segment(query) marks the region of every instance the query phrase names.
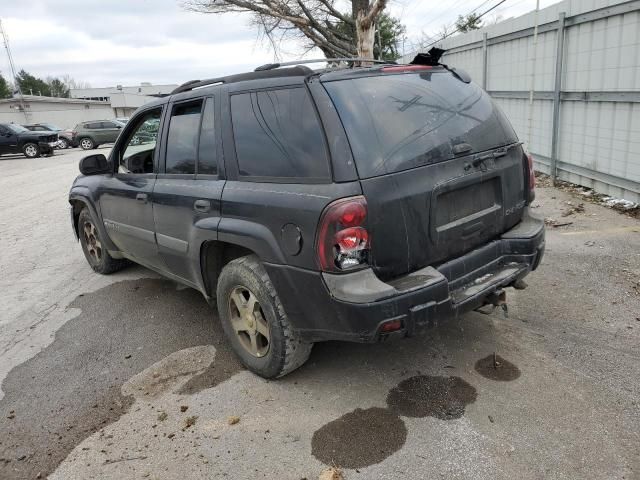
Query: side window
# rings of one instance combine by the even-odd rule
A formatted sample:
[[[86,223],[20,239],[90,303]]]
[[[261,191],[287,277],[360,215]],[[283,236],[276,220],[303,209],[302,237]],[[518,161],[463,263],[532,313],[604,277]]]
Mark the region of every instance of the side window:
[[[99,122],[95,122],[97,123],[91,123],[85,124],[85,128],[88,129],[98,129],[102,128],[102,124]]]
[[[116,128],[115,124],[114,124],[111,122],[101,122],[101,124],[100,128],[107,129],[109,129]]]
[[[200,116],[202,108],[202,99],[198,101],[178,104],[173,106],[167,139],[165,169],[166,173],[180,174],[195,174],[195,169],[198,143],[198,135],[200,123]]]
[[[198,174],[202,174],[217,175],[217,170],[216,140],[214,121],[214,98],[207,98],[205,106],[201,126],[199,147],[198,154]]]
[[[324,139],[321,126],[306,89],[301,87],[236,94],[231,97],[232,120],[238,165],[241,176],[258,177],[302,178],[319,180],[329,178],[329,168]]]
[[[129,126],[126,133],[126,140],[120,150],[118,172],[121,173],[153,173],[154,167],[153,162],[154,152],[156,146],[162,108],[160,107],[146,112],[141,116],[135,119]]]

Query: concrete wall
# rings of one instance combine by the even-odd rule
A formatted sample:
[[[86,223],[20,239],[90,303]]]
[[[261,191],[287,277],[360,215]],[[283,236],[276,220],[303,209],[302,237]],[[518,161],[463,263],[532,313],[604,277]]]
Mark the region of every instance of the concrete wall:
[[[542,10],[511,19],[486,28],[446,39],[437,45],[447,49],[442,61],[448,65],[460,67],[468,71],[476,82],[483,85],[509,117],[520,138],[534,155],[537,169],[575,183],[593,188],[597,191],[640,203],[640,1],[582,0],[566,0]],[[533,34],[536,23],[538,27],[537,39]],[[564,27],[560,19],[564,12]]]
[[[91,120],[110,119],[115,118],[114,111],[109,103],[87,102],[65,102],[61,99],[43,100],[34,100],[30,98],[25,100],[27,116],[17,108],[20,104],[17,100],[7,101],[0,101],[0,123],[16,123],[20,124],[31,123],[52,123],[61,128],[72,128],[80,122]]]

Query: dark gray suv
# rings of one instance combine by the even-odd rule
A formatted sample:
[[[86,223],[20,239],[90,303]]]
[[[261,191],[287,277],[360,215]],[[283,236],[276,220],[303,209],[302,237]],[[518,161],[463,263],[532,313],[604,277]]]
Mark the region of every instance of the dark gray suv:
[[[284,69],[272,64],[254,72],[183,84],[170,95],[139,108],[124,128],[108,158],[94,154],[83,159],[69,196],[72,227],[93,270],[109,274],[133,261],[202,292],[218,309],[220,322],[236,354],[251,371],[268,378],[283,376],[306,362],[314,342],[329,340],[373,342],[416,334],[446,318],[487,305],[505,303],[505,287],[525,287],[521,279],[538,266],[544,251],[544,223],[528,214],[535,183],[531,158],[525,153],[510,124],[491,98],[464,74],[442,65],[382,65],[314,71],[302,65]]]

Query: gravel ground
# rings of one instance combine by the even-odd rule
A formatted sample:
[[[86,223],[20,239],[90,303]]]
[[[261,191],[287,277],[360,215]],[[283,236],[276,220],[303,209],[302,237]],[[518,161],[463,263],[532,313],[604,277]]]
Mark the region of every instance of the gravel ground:
[[[377,345],[360,345],[332,342],[316,345],[307,365],[279,381],[265,381],[242,369],[226,345],[215,313],[199,294],[136,266],[108,277],[93,274],[72,236],[65,198],[83,152],[74,149],[48,158],[28,160],[20,157],[0,157],[0,287],[3,308],[0,314],[0,474],[2,480],[39,478],[68,479],[178,478],[243,478],[314,479],[328,464],[343,467],[346,479],[422,479],[426,478],[507,479],[640,478],[640,220],[585,201],[570,192],[539,187],[533,211],[549,220],[546,255],[538,271],[528,276],[529,289],[508,292],[509,315],[470,313],[439,327],[427,336]]]

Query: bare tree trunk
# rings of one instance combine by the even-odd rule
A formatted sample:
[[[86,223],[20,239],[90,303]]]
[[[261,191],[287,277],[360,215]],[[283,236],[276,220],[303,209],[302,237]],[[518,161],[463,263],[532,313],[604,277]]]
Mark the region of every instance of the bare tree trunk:
[[[359,14],[356,18],[357,46],[357,56],[361,58],[374,58],[375,23],[367,22],[365,18]]]
[[[379,14],[383,11],[387,4],[387,0],[375,0],[372,5],[369,0],[352,0],[352,12],[353,16],[356,20],[357,56],[361,58],[374,59],[374,47],[376,26],[375,22]]]

